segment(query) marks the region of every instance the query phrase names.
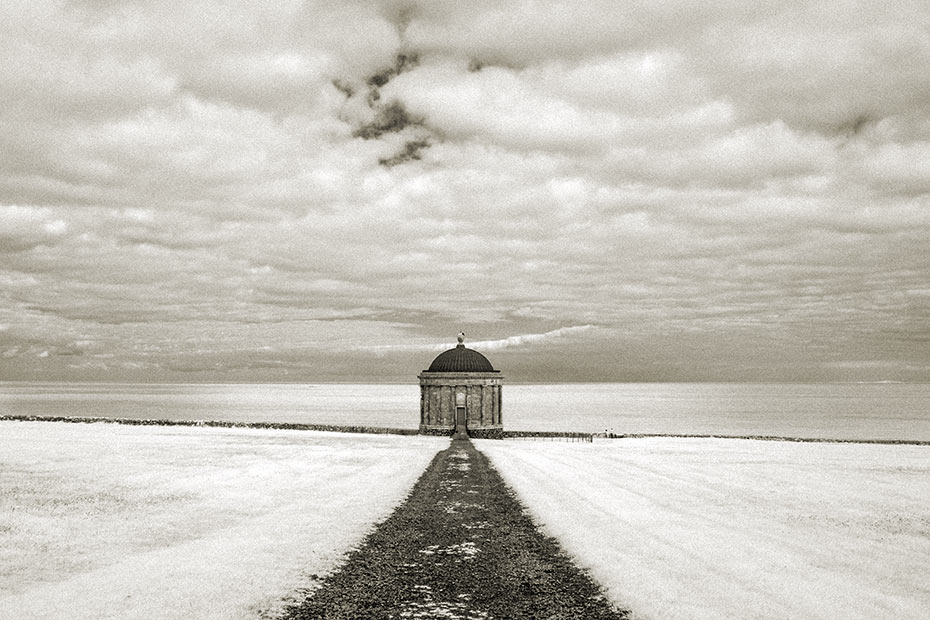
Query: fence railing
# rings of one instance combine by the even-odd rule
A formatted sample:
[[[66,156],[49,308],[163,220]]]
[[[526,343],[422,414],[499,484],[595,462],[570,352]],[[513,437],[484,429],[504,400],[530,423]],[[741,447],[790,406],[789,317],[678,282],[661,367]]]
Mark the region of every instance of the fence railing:
[[[542,441],[588,442],[589,443],[593,441],[593,434],[589,433],[548,431],[503,431],[503,439]]]

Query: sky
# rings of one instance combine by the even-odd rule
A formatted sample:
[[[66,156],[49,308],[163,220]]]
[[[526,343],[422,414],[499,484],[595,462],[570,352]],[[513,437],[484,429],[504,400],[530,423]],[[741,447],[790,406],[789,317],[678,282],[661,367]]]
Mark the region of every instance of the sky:
[[[459,331],[513,381],[929,381],[930,373],[930,6],[923,0],[597,1],[491,1],[173,2],[4,0],[0,5],[0,381],[413,381],[437,353],[454,345]]]

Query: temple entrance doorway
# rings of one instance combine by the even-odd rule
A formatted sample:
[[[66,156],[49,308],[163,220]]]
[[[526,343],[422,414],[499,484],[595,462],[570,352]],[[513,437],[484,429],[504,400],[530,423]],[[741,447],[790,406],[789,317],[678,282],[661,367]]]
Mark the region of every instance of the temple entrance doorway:
[[[463,434],[467,432],[466,423],[466,408],[459,405],[456,409],[456,416],[455,429],[456,433],[463,433]]]

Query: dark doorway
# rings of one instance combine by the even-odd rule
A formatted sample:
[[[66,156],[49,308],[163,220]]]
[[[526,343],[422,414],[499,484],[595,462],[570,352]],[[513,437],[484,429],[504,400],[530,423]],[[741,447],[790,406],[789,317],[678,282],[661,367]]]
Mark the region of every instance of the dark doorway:
[[[456,407],[456,418],[455,429],[457,433],[466,433],[466,407]]]

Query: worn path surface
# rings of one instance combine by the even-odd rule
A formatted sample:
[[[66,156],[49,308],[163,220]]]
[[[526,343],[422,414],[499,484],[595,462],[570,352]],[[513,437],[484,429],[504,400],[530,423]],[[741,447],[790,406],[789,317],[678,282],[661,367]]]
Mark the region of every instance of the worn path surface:
[[[601,594],[600,589],[561,552],[556,542],[540,533],[485,457],[468,440],[457,440],[437,455],[418,481],[407,500],[349,556],[345,565],[325,580],[321,588],[301,604],[289,609],[287,620],[309,619],[442,618],[475,620],[490,619],[625,619],[626,613],[614,610]]]

